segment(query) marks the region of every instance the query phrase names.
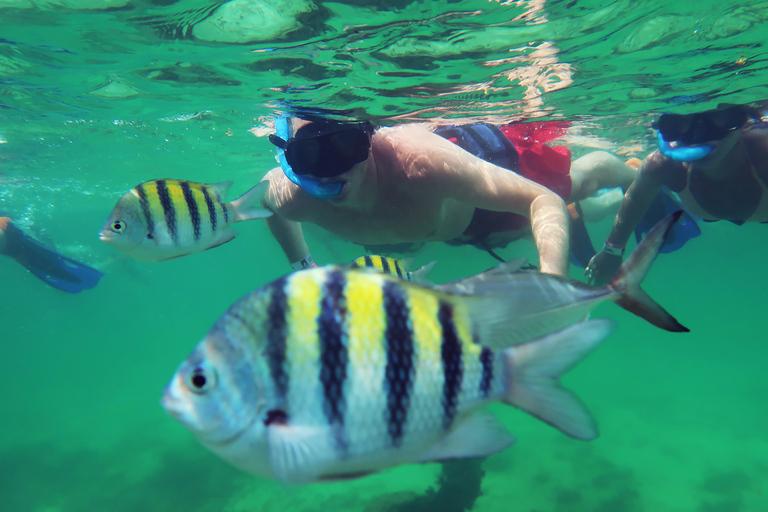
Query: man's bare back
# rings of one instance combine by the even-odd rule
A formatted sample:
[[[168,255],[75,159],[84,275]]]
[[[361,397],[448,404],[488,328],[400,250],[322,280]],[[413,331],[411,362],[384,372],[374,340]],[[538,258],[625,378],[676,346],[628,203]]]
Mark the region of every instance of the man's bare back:
[[[470,203],[455,200],[459,171],[455,168],[449,168],[444,155],[452,155],[460,163],[467,155],[455,145],[424,129],[410,126],[378,130],[374,135],[371,150],[375,157],[365,162],[366,172],[360,180],[350,179],[338,200],[326,201],[311,197],[287,179],[279,168],[271,170],[266,177],[276,190],[293,189],[293,193],[271,194],[267,205],[279,215],[293,221],[314,223],[333,233],[359,244],[375,244],[450,240],[459,236],[469,224],[476,207]],[[517,175],[477,159],[473,164],[476,170],[485,172],[483,182],[490,182],[497,173],[506,181],[521,182],[521,187],[535,187],[540,194],[554,195],[545,188],[525,180]],[[425,157],[424,147],[440,150],[441,159]],[[519,209],[514,213],[529,214],[525,210]],[[471,182],[480,182],[479,175]]]

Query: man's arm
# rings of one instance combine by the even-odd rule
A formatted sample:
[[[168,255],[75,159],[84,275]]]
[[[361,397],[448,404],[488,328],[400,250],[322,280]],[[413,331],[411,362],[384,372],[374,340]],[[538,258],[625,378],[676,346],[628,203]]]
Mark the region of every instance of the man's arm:
[[[418,153],[422,166],[424,157],[428,158],[430,168],[429,189],[436,193],[448,196],[477,208],[495,211],[516,213],[528,217],[531,223],[533,236],[538,250],[541,271],[559,275],[567,275],[569,263],[569,217],[565,203],[558,195],[545,187],[527,179],[512,171],[499,167],[474,156],[436,134],[430,134],[428,146],[433,150],[426,154],[423,150],[425,137],[420,138],[421,149]]]
[[[589,279],[590,283],[596,286],[604,286],[608,283],[620,266],[622,261],[625,247],[634,230],[640,222],[663,185],[672,181],[678,174],[686,172],[683,164],[671,160],[664,157],[657,151],[646,157],[635,180],[627,191],[615,219],[613,227],[606,240],[604,248],[592,258],[585,272]]]
[[[303,234],[301,223],[289,220],[281,215],[282,209],[292,196],[287,181],[283,178],[281,169],[272,169],[261,181],[269,181],[270,186],[261,204],[275,213],[266,219],[268,227],[273,236],[283,250],[293,269],[298,269],[306,268],[314,265],[311,255]]]
[[[312,265],[310,253],[303,234],[301,223],[287,220],[276,214],[271,216],[266,219],[267,224],[275,240],[279,243],[292,267],[296,269],[305,268]]]

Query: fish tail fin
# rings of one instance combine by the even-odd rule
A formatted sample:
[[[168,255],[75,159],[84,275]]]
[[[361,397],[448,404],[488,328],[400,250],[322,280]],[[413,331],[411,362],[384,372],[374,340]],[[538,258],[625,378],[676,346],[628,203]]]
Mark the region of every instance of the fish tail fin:
[[[619,294],[615,302],[624,309],[646,320],[657,327],[673,332],[689,332],[688,328],[679,323],[674,317],[642,290],[640,286],[664,244],[667,236],[684,211],[680,210],[666,217],[654,227],[621,266],[607,286]]]
[[[270,217],[274,212],[262,206],[262,199],[267,192],[269,187],[269,181],[266,180],[261,182],[230,203],[234,213],[234,222]]]
[[[500,354],[503,360],[505,388],[503,402],[523,410],[571,437],[582,440],[593,440],[599,435],[596,423],[585,406],[575,394],[561,386],[559,378],[590,352],[615,329],[615,323],[607,319],[595,319],[581,322],[529,342],[505,349]]]

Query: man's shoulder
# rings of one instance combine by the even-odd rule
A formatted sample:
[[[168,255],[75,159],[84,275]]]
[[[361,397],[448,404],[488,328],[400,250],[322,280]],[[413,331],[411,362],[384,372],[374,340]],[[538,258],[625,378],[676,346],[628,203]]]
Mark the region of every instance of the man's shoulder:
[[[264,205],[280,215],[287,218],[297,215],[302,210],[302,194],[297,193],[299,188],[286,177],[280,168],[275,168],[266,173],[262,181],[269,181],[269,187],[267,192],[264,197]]]

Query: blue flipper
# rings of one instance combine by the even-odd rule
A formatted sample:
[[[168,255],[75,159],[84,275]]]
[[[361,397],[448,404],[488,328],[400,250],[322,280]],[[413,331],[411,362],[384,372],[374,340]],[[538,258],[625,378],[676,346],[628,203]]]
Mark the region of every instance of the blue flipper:
[[[15,231],[13,238],[14,243],[12,249],[6,252],[34,275],[51,286],[68,293],[78,293],[84,290],[94,288],[98,283],[103,273],[73,259],[64,256],[42,245],[13,226],[8,226]]]
[[[570,260],[572,264],[581,268],[586,268],[592,258],[596,253],[589,234],[585,225],[581,209],[578,203],[573,203],[573,206],[576,210],[577,218],[571,216],[570,225]]]
[[[634,230],[638,244],[652,228],[660,221],[670,214],[680,210],[685,212],[672,228],[660,252],[669,253],[680,249],[688,241],[700,235],[701,231],[692,215],[686,212],[684,208],[672,195],[668,189],[664,186],[655,198],[644,217]]]

